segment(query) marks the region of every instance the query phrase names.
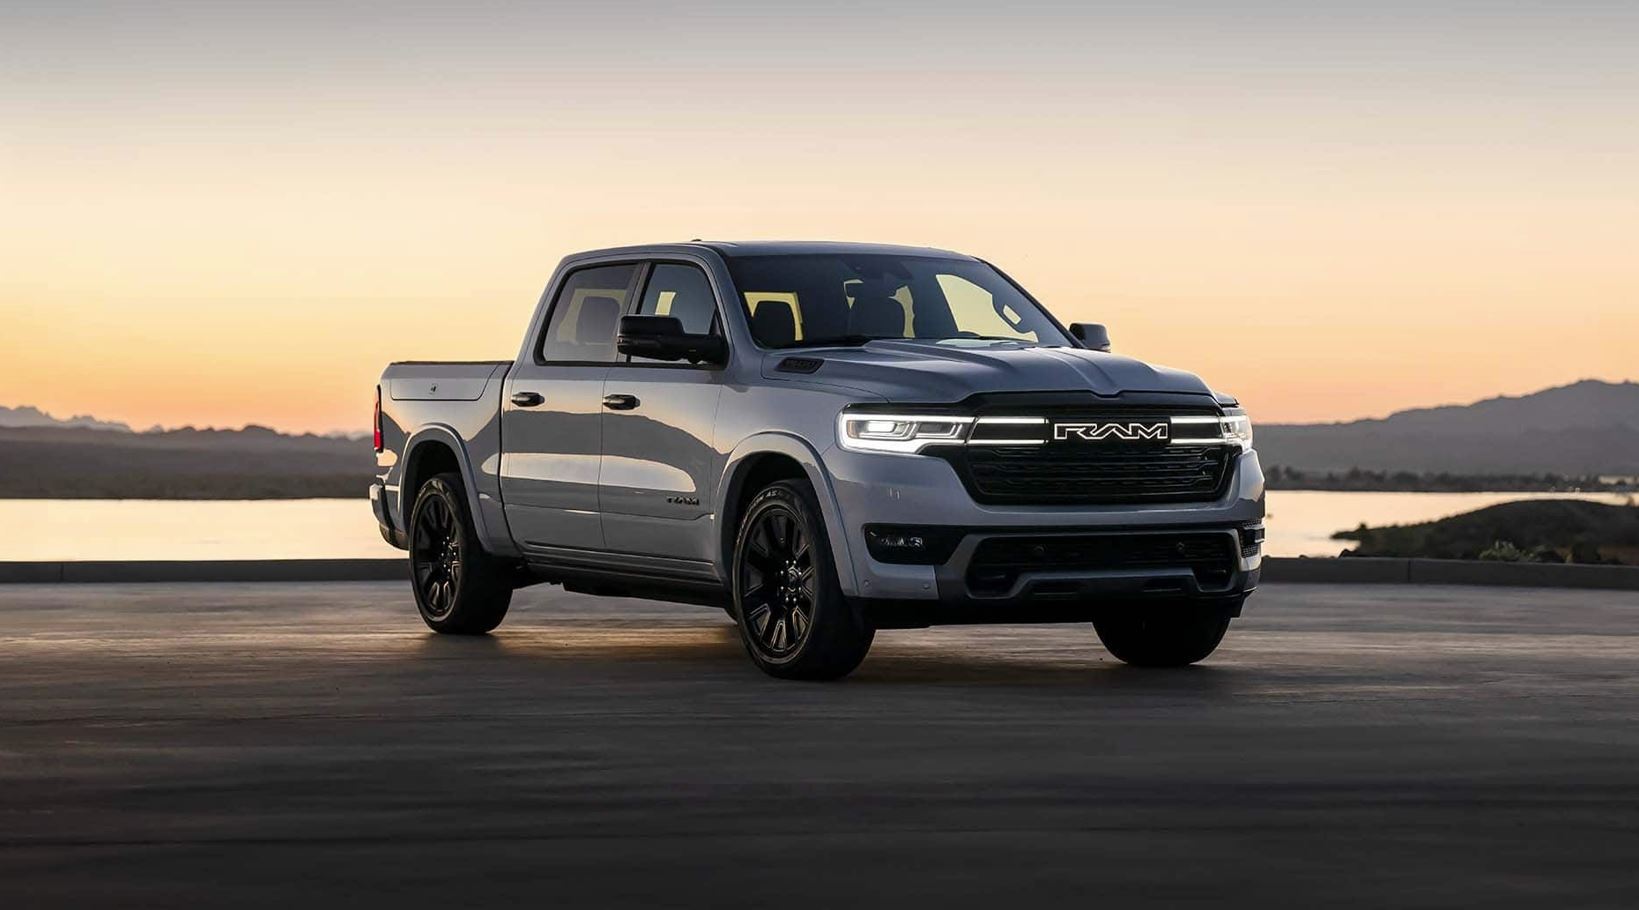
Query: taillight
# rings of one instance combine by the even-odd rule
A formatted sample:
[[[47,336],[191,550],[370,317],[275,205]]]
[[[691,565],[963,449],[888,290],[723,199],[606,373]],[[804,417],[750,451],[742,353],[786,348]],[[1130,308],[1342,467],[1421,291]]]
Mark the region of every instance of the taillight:
[[[379,384],[376,389],[373,423],[373,438],[374,450],[379,453],[384,450],[383,439],[381,404],[381,390]]]

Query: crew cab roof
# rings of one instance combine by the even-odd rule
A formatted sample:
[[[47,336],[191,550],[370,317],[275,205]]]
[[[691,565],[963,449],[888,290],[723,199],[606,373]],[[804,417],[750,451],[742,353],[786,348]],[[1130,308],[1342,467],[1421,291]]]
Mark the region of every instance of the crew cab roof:
[[[900,245],[828,241],[716,241],[694,240],[689,242],[628,246],[586,251],[573,254],[567,258],[574,259],[622,255],[645,256],[709,249],[725,257],[741,257],[816,254],[896,255],[971,260],[970,256],[943,249]]]

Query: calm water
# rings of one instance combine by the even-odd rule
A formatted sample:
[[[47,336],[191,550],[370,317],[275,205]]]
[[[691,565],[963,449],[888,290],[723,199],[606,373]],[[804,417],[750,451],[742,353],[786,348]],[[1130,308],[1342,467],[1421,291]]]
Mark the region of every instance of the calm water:
[[[381,542],[366,500],[323,499],[283,501],[21,500],[0,500],[0,561],[26,560],[320,558],[399,556],[400,552]],[[1269,493],[1267,553],[1277,556],[1335,556],[1348,542],[1328,540],[1330,533],[1358,526],[1420,522],[1503,502],[1531,498],[1570,498],[1570,494],[1491,493],[1411,493],[1278,491]],[[1614,494],[1590,494],[1574,497],[1621,504],[1628,497]]]

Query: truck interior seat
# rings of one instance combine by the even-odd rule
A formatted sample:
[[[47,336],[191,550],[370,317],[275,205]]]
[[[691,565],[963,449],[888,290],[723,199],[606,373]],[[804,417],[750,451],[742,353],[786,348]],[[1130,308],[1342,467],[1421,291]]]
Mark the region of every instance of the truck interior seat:
[[[583,300],[576,320],[574,338],[576,343],[587,351],[587,360],[602,360],[612,353],[615,334],[622,304],[614,298],[605,296],[588,296]]]
[[[855,298],[849,314],[849,334],[880,338],[905,338],[905,306],[896,298],[884,295],[860,295]]]
[[[752,331],[755,338],[764,345],[776,347],[789,345],[796,340],[795,318],[791,309],[783,300],[766,300],[759,303],[754,312],[752,323]]]
[[[716,309],[712,298],[680,289],[672,299],[668,314],[678,319],[682,325],[685,332],[700,334],[709,332],[716,316]]]

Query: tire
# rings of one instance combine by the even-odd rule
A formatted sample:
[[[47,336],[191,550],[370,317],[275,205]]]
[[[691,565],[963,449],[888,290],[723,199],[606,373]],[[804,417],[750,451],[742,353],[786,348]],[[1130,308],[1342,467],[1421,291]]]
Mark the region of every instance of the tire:
[[[418,491],[407,530],[412,589],[421,618],[434,631],[445,634],[476,635],[488,633],[501,623],[509,608],[512,590],[505,566],[490,557],[481,546],[472,521],[460,475],[445,472],[428,479]]]
[[[799,479],[773,483],[755,495],[745,511],[736,539],[732,562],[733,608],[742,641],[751,660],[766,673],[777,678],[814,680],[835,679],[847,675],[866,657],[875,631],[845,600],[839,586],[824,521],[811,484]]]
[[[1180,667],[1202,661],[1218,647],[1229,625],[1231,611],[1218,607],[1203,607],[1185,604],[1155,604],[1127,607],[1095,620],[1095,628],[1102,643],[1112,655],[1127,664],[1139,667]]]

